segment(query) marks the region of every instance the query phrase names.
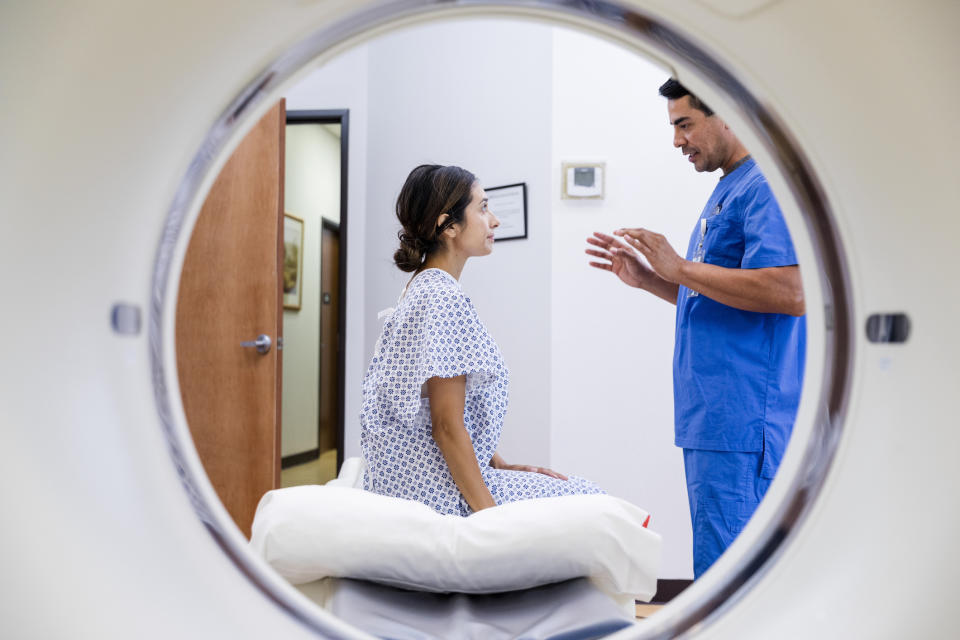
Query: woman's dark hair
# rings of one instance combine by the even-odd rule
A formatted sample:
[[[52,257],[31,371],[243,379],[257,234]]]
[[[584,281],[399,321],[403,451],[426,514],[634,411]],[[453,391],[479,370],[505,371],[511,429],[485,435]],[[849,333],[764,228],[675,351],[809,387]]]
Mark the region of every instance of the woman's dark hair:
[[[403,228],[397,233],[401,245],[394,255],[394,261],[401,270],[409,272],[415,271],[422,266],[424,259],[440,247],[440,235],[449,226],[463,222],[466,208],[472,200],[471,190],[477,179],[471,172],[456,166],[429,165],[425,164],[417,167],[411,171],[401,190],[396,203],[396,215]],[[450,216],[438,225],[439,217],[445,213]]]
[[[695,95],[674,78],[669,78],[659,89],[659,94],[669,100],[677,100],[689,94],[691,107],[701,110],[708,117],[713,115],[713,111]]]

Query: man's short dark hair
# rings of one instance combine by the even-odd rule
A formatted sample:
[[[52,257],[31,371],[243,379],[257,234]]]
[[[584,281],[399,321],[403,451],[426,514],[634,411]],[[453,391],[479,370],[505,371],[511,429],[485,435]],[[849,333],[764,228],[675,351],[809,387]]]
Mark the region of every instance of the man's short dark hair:
[[[660,95],[670,100],[676,100],[688,95],[690,96],[690,105],[695,108],[700,110],[707,116],[711,116],[714,112],[696,96],[674,78],[669,78],[659,89]]]

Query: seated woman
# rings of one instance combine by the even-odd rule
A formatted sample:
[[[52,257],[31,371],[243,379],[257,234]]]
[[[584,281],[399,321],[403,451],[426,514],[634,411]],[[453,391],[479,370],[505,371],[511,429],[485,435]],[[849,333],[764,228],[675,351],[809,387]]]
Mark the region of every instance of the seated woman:
[[[456,166],[422,165],[412,170],[398,197],[396,212],[402,226],[394,259],[400,270],[415,272],[384,325],[363,383],[363,405],[361,415],[361,448],[367,467],[363,488],[373,492],[422,502],[442,513],[464,515],[503,503],[541,497],[604,492],[599,487],[579,477],[568,478],[546,468],[507,464],[497,452],[508,399],[508,372],[498,347],[481,322],[469,298],[462,292],[458,281],[467,259],[492,253],[497,217],[488,209],[486,195],[473,174]]]

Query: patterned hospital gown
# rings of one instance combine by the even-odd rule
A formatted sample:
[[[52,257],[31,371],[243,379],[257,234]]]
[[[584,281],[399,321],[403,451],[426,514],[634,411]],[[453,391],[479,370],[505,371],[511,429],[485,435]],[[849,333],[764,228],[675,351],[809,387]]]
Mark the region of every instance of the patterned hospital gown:
[[[453,377],[466,374],[464,424],[471,438],[482,476],[497,504],[540,497],[604,492],[590,481],[573,476],[567,482],[538,473],[495,469],[488,464],[499,444],[508,398],[508,372],[498,347],[478,317],[470,299],[464,295],[456,279],[441,269],[426,269],[414,278],[394,311],[387,318],[364,380],[361,419],[361,450],[367,466],[363,488],[373,492],[422,502],[445,514],[469,515],[472,511],[459,492],[432,434],[429,399],[421,397],[421,385],[430,377]]]

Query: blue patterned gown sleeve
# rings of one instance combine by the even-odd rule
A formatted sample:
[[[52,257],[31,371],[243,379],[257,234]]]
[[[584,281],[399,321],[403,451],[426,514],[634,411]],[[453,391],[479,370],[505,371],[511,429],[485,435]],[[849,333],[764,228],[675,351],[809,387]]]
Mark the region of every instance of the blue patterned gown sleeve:
[[[588,480],[572,476],[567,482],[536,473],[495,469],[488,464],[498,446],[508,401],[509,374],[497,345],[480,320],[473,305],[450,274],[438,269],[427,269],[415,277],[394,312],[387,318],[364,379],[361,417],[361,450],[367,465],[363,488],[377,493],[419,501],[445,514],[469,515],[471,510],[461,495],[432,436],[429,399],[421,395],[422,386],[428,378],[466,376],[464,423],[472,441],[482,475],[497,504],[532,498],[604,492]]]

